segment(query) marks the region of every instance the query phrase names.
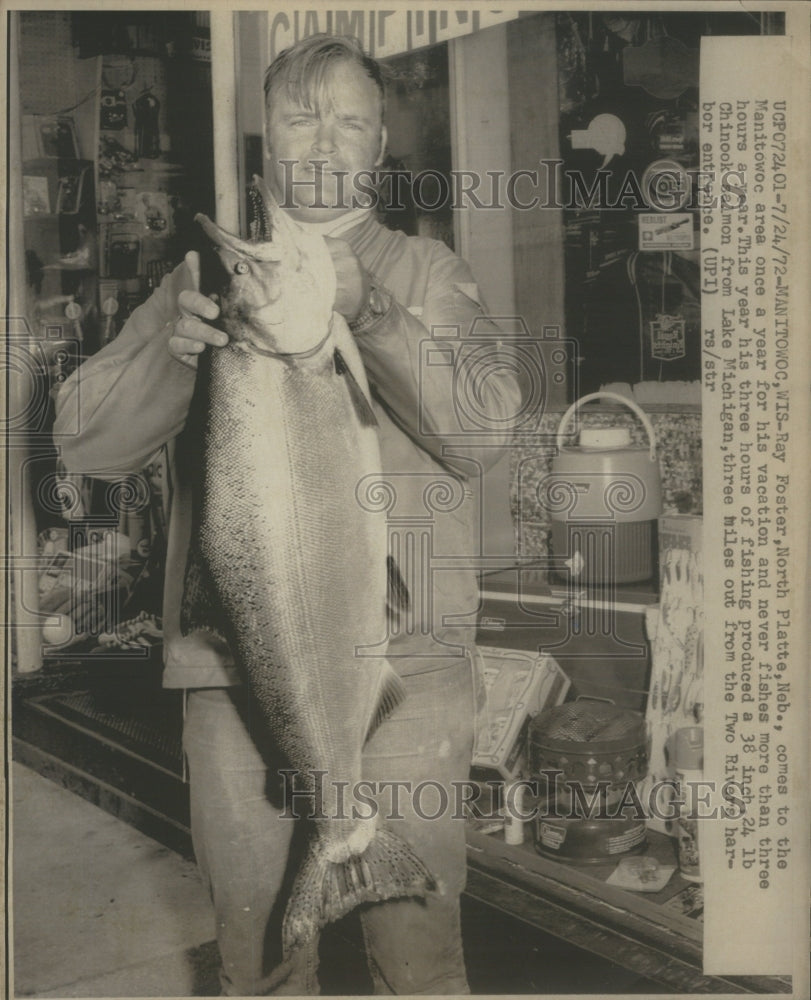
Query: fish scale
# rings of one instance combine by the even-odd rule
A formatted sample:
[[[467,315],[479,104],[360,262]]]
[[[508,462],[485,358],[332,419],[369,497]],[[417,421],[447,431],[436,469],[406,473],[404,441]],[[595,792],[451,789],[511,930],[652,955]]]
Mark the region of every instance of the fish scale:
[[[354,495],[358,483],[381,474],[379,449],[363,366],[355,342],[342,317],[331,314],[335,274],[323,238],[300,234],[262,187],[261,195],[274,230],[271,244],[244,242],[197,216],[215,246],[221,264],[220,311],[230,344],[209,350],[198,366],[195,407],[186,428],[201,446],[193,528],[182,613],[182,629],[209,628],[226,638],[280,756],[300,775],[295,788],[321,793],[309,848],[293,883],[283,925],[283,945],[286,955],[312,937],[324,923],[339,918],[360,903],[425,893],[435,887],[431,874],[408,844],[378,821],[352,815],[352,790],[361,779],[361,751],[370,729],[405,696],[402,683],[386,660],[387,534],[384,514],[365,510]],[[338,788],[345,789],[343,811],[338,810]],[[317,772],[326,772],[319,787]]]
[[[204,504],[202,545],[209,554],[208,565],[213,576],[222,580],[223,599],[245,667],[249,670],[263,668],[260,657],[273,663],[313,661],[319,669],[307,672],[291,691],[268,682],[260,692],[268,710],[277,710],[295,696],[295,711],[307,717],[308,725],[279,735],[282,750],[297,742],[289,753],[303,770],[326,767],[338,781],[357,774],[356,760],[346,761],[348,743],[358,761],[362,741],[356,716],[371,716],[369,704],[348,705],[347,698],[357,695],[357,672],[373,673],[374,661],[356,661],[354,645],[382,642],[385,634],[383,617],[368,613],[374,592],[385,594],[384,555],[375,573],[374,532],[354,531],[355,556],[370,564],[358,587],[347,589],[342,580],[346,570],[345,534],[349,520],[341,508],[354,503],[355,478],[371,472],[374,463],[342,463],[327,491],[323,489],[324,470],[334,464],[333,439],[320,431],[323,426],[338,426],[349,417],[349,400],[337,376],[308,374],[284,369],[234,347],[216,353],[212,360],[214,436],[224,431],[230,440],[213,455],[206,472],[205,496],[217,498]],[[269,452],[267,435],[260,431],[241,439],[234,431],[248,397],[253,401],[252,419],[260,429],[288,423],[275,451]],[[325,669],[335,672],[337,662],[349,671],[345,692],[335,676],[332,691],[339,711],[326,714],[320,678]],[[252,524],[252,551],[247,574],[234,568],[245,558],[245,538],[229,543],[233,523]],[[306,455],[279,451],[288,441],[308,441]],[[230,500],[223,504],[217,495],[223,484],[233,493]],[[284,602],[273,601],[271,590],[284,595]],[[347,621],[356,623],[348,636]],[[254,470],[264,468],[260,479]]]

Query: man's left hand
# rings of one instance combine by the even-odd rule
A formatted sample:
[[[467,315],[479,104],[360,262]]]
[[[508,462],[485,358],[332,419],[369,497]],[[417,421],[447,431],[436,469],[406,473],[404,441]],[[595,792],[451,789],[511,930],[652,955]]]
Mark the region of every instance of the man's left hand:
[[[371,285],[370,278],[357,256],[348,243],[340,238],[324,237],[332,258],[337,280],[337,287],[334,305],[334,310],[343,315],[350,323],[356,318],[368,302]]]

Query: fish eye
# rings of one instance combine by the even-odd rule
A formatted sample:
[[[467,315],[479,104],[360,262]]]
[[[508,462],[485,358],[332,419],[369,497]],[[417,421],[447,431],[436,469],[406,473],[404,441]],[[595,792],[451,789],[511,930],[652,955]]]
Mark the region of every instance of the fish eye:
[[[250,271],[250,267],[248,263],[244,260],[240,260],[235,264],[234,268],[234,272],[238,274],[246,274]]]

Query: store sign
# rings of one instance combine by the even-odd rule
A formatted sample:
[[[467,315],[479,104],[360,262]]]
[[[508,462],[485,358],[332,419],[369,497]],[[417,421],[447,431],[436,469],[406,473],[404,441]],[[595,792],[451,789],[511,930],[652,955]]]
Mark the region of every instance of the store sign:
[[[211,62],[211,40],[208,36],[193,35],[191,39],[192,46],[191,53],[193,59],[204,62]]]
[[[686,353],[686,327],[685,320],[680,316],[675,316],[660,314],[650,323],[651,345],[651,356],[658,360],[671,361],[683,358]]]
[[[692,250],[694,245],[693,215],[689,212],[668,214],[660,213],[642,213],[637,217],[639,240],[639,249],[643,251]]]
[[[519,12],[482,9],[465,9],[461,8],[420,10],[351,9],[333,10],[317,9],[293,9],[275,14],[269,20],[269,49],[271,61],[283,50],[302,39],[317,33],[356,35],[368,53],[378,59],[442,42],[517,18]]]

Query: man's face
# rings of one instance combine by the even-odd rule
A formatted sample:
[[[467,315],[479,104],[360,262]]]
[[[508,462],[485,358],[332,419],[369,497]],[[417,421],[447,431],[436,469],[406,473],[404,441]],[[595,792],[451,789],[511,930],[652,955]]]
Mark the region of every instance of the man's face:
[[[381,161],[385,142],[385,130],[381,122],[381,97],[375,82],[369,78],[361,67],[350,61],[337,61],[328,71],[322,93],[317,94],[310,109],[292,100],[283,84],[271,90],[267,126],[268,157],[270,168],[266,176],[274,195],[285,208],[293,204],[288,214],[301,221],[324,222],[334,219],[353,207],[352,198],[356,191],[352,176],[358,171],[370,170]]]

